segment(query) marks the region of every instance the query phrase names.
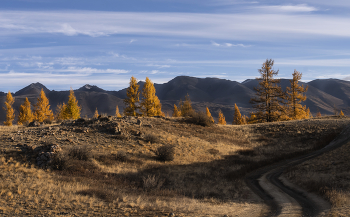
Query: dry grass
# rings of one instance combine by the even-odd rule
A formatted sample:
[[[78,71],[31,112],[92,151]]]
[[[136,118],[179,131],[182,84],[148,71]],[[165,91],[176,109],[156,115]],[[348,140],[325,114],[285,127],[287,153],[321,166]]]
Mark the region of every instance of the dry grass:
[[[244,183],[243,178],[245,174],[259,167],[318,148],[323,145],[318,143],[326,137],[338,132],[350,120],[344,119],[335,121],[321,120],[287,122],[241,126],[214,126],[206,127],[180,122],[176,119],[142,118],[143,126],[138,126],[135,119],[124,118],[109,122],[69,123],[59,126],[52,125],[35,128],[21,128],[21,132],[16,128],[0,131],[0,155],[5,158],[2,170],[9,171],[0,178],[6,180],[0,184],[0,189],[16,189],[19,185],[21,189],[28,189],[29,198],[39,197],[37,201],[43,201],[37,211],[27,206],[31,200],[11,191],[14,203],[5,203],[1,205],[4,215],[18,208],[23,211],[34,215],[38,214],[57,215],[61,212],[79,216],[92,215],[166,216],[173,211],[179,216],[219,216],[236,214],[242,216],[257,216],[264,207],[260,200],[253,195]],[[19,143],[37,146],[48,143],[60,144],[65,154],[85,147],[84,153],[78,152],[77,156],[92,156],[85,159],[81,157],[73,158],[68,155],[62,171],[46,171],[32,166],[36,160],[31,158],[27,159],[13,146]],[[159,162],[156,156],[157,148],[170,144],[174,149],[174,161]],[[110,133],[115,124],[121,128],[124,139]],[[30,170],[28,177],[14,167],[18,163],[20,170]],[[157,141],[149,140],[147,135],[153,135]],[[36,183],[36,180],[41,182],[28,188],[29,183]],[[1,197],[12,197],[4,191]],[[40,181],[36,177],[37,173],[41,176]],[[35,193],[42,189],[41,194]],[[19,202],[29,200],[24,204]],[[18,183],[14,187],[12,183]]]
[[[308,190],[316,193],[322,196],[332,203],[332,208],[329,216],[350,216],[350,171],[349,173],[350,163],[349,159],[350,153],[350,142],[342,147],[325,154],[292,168],[284,174],[288,178],[294,183]]]

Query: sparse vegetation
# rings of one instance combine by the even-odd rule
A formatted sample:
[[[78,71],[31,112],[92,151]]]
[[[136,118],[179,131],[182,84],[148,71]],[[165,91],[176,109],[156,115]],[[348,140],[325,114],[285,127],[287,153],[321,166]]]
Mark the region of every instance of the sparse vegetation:
[[[264,207],[258,199],[253,196],[243,180],[247,173],[262,166],[320,148],[320,142],[325,140],[324,136],[339,132],[350,121],[346,118],[332,119],[313,119],[309,121],[294,121],[279,123],[269,123],[249,125],[220,127],[213,125],[206,127],[187,123],[178,118],[156,118],[140,117],[142,125],[138,125],[135,117],[108,118],[104,121],[92,119],[65,121],[61,125],[40,126],[28,128],[23,126],[7,127],[0,128],[0,158],[4,158],[8,165],[0,164],[0,168],[2,172],[0,188],[0,215],[11,215],[16,209],[19,215],[32,212],[36,215],[58,215],[61,211],[71,215],[82,216],[92,212],[102,216],[112,215],[117,216],[129,215],[142,216],[166,216],[173,212],[178,216],[221,216],[232,213],[249,216],[257,216]],[[17,147],[16,144],[28,144],[34,151],[35,147],[58,142],[63,150],[51,160],[51,169],[38,169],[36,158],[27,151]],[[147,135],[156,135],[157,141],[150,143]],[[129,135],[127,140],[117,139],[121,135]],[[10,189],[12,196],[6,196]],[[18,188],[22,194],[16,194]],[[25,205],[17,201],[26,201]],[[110,132],[117,127],[118,131]],[[164,147],[171,146],[172,150]]]
[[[211,116],[209,117],[206,113],[202,112],[198,112],[192,111],[193,112],[189,113],[185,120],[186,120],[187,123],[189,123],[204,126],[209,126],[213,125],[213,121]]]
[[[174,146],[172,145],[165,145],[158,147],[155,153],[159,161],[170,161],[174,160]]]

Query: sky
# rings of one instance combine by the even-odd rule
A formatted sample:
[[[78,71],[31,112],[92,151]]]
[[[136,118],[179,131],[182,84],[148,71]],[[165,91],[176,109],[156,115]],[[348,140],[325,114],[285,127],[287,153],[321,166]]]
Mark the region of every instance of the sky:
[[[283,1],[271,0],[252,1],[236,0],[67,0],[1,0],[0,9],[0,92],[16,91],[32,83],[39,82],[51,90],[67,90],[71,87],[76,89],[86,84],[95,85],[107,90],[118,90],[127,87],[131,76],[143,81],[147,76],[155,83],[165,83],[177,76],[183,75],[203,78],[214,77],[242,82],[247,79],[253,79],[259,76],[258,70],[266,59],[275,60],[274,69],[279,71],[278,78],[291,78],[295,69],[303,74],[303,81],[332,78],[350,80],[350,0],[287,0]]]

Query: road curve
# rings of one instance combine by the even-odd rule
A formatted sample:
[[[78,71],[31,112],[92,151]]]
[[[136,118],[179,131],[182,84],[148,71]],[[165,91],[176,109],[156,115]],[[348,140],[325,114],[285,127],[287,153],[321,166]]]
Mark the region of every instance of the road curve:
[[[299,188],[291,184],[286,180],[280,177],[284,170],[288,168],[299,164],[316,157],[324,153],[335,149],[350,141],[350,125],[348,125],[330,144],[323,148],[314,152],[298,157],[259,169],[250,173],[246,176],[245,181],[250,188],[259,196],[263,199],[270,209],[269,211],[261,214],[261,216],[286,216],[290,217],[295,216],[319,216],[329,208],[328,203],[322,199]]]

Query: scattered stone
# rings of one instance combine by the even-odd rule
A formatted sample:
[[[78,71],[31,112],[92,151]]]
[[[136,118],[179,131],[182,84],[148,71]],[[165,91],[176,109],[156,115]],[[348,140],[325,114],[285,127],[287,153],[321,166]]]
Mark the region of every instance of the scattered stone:
[[[175,217],[175,213],[171,213],[170,212],[169,217]]]
[[[33,121],[29,123],[28,126],[29,127],[39,127],[41,124],[37,121]]]
[[[141,127],[142,125],[142,121],[139,119],[137,119],[137,125]]]

